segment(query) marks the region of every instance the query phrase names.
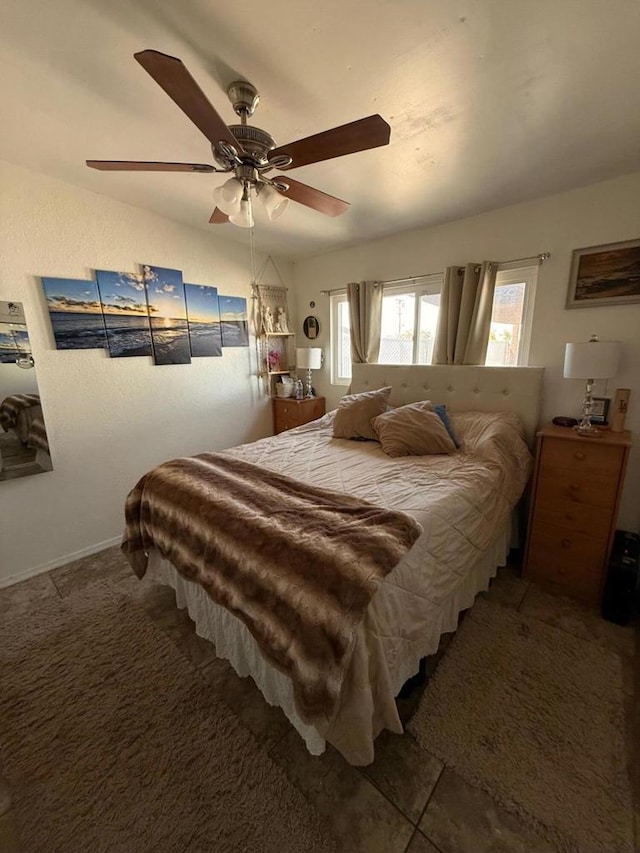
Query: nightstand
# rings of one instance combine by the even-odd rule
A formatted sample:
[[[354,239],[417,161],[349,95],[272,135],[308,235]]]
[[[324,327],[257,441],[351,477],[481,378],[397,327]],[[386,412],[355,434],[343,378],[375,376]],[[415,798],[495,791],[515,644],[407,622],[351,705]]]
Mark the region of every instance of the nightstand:
[[[301,400],[290,398],[273,398],[273,417],[275,434],[297,427],[319,418],[325,414],[325,397],[308,397]]]
[[[579,599],[590,605],[599,605],[616,525],[617,514],[631,442],[630,432],[613,433],[604,429],[596,438],[581,436],[573,429],[547,425],[537,433],[537,449],[524,568],[524,575],[552,591]]]

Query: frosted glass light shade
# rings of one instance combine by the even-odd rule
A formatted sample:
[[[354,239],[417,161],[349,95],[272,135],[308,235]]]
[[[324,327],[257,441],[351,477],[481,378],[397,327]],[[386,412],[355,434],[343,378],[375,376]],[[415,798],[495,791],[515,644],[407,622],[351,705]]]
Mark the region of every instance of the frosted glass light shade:
[[[616,341],[591,341],[576,343],[566,343],[563,378],[582,379],[604,379],[613,377],[617,374],[620,351],[620,344]]]
[[[227,215],[237,214],[240,209],[240,204],[243,192],[243,184],[234,177],[228,180],[214,191],[214,200],[217,207]]]
[[[289,204],[289,199],[284,197],[271,186],[265,184],[260,187],[259,196],[270,220],[275,221],[284,213]]]
[[[235,225],[245,228],[251,228],[254,224],[250,200],[242,200],[240,204],[240,208],[238,212],[229,216],[229,221]]]
[[[310,370],[316,370],[321,368],[322,364],[322,348],[298,348],[296,351],[296,364],[298,368]]]

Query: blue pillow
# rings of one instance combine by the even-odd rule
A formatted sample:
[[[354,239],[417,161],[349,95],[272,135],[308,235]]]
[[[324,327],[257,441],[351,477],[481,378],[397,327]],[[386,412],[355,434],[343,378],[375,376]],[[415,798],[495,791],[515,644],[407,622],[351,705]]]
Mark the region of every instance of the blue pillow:
[[[433,407],[437,415],[438,415],[452,440],[458,449],[461,445],[454,431],[444,404],[438,404]]]

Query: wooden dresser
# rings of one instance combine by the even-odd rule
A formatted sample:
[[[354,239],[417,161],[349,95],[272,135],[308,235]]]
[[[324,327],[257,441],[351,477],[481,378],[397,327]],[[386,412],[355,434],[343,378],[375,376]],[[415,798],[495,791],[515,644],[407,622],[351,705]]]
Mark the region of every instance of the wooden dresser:
[[[630,432],[613,433],[603,429],[598,437],[582,437],[573,429],[547,425],[537,433],[537,448],[524,568],[525,576],[540,583],[551,591],[571,596],[591,605],[599,605],[616,524],[617,513],[631,441]]]
[[[275,434],[297,427],[319,418],[325,414],[325,397],[310,397],[299,400],[292,398],[273,398],[273,410],[274,430]]]

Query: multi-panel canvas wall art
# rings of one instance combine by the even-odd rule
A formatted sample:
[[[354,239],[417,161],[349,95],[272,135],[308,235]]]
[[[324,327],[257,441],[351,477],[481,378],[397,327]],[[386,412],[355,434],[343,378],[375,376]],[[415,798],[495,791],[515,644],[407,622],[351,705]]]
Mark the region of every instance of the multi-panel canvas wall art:
[[[249,343],[247,308],[246,299],[241,297],[219,295],[222,342],[222,347],[247,347]]]
[[[211,356],[222,356],[222,343],[218,291],[216,287],[184,283],[191,351],[192,357]]]
[[[111,357],[124,357],[152,355],[151,336],[144,278],[140,274],[100,270],[95,270],[107,338],[107,343]]]
[[[144,274],[147,292],[147,299],[151,328],[154,363],[159,365],[191,363],[191,356],[187,322],[186,305],[181,271],[144,265]]]
[[[104,321],[96,281],[43,277],[42,281],[57,349],[81,349],[104,348],[106,343]]]
[[[145,265],[142,274],[96,269],[96,281],[43,277],[42,281],[57,349],[106,348],[111,357],[152,356],[157,365],[190,363],[191,357],[222,356],[222,347],[249,347],[247,302],[244,297],[220,296],[216,286],[183,283],[181,270]],[[2,334],[0,338],[0,356],[14,362],[16,347],[24,351],[28,344]]]

